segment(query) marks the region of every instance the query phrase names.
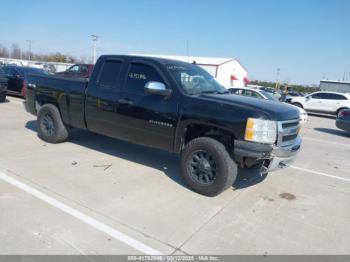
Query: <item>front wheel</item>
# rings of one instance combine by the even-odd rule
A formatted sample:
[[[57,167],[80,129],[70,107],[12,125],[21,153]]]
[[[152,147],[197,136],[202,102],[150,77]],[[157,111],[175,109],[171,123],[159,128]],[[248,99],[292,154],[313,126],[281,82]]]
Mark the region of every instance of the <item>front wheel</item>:
[[[295,102],[291,104],[294,104],[292,105],[299,107],[299,108],[303,108],[303,105],[299,103]]]
[[[62,120],[60,113],[57,107],[51,104],[45,104],[39,110],[37,119],[38,125],[38,134],[40,138],[47,142],[52,143],[59,143],[65,141],[68,137],[68,131]]]
[[[181,172],[183,177],[191,189],[198,193],[208,196],[215,196],[232,186],[237,176],[237,166],[230,156],[223,144],[216,140],[208,137],[201,137],[193,140],[188,143],[182,153],[181,162]]]

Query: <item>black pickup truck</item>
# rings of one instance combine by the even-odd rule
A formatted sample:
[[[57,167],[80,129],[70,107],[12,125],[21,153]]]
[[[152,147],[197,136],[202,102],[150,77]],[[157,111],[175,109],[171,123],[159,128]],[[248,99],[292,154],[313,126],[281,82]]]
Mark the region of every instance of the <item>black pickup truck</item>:
[[[172,60],[147,57],[106,55],[100,57],[89,80],[75,80],[54,76],[32,75],[28,76],[26,110],[37,116],[39,137],[48,142],[57,143],[67,140],[70,128],[79,128],[127,141],[181,154],[181,174],[193,190],[204,195],[214,196],[231,187],[237,177],[237,167],[248,168],[260,168],[264,173],[289,166],[300,149],[301,141],[299,134],[299,113],[297,109],[282,103],[245,97],[229,94],[225,88],[219,85],[211,75],[201,68],[195,65]]]

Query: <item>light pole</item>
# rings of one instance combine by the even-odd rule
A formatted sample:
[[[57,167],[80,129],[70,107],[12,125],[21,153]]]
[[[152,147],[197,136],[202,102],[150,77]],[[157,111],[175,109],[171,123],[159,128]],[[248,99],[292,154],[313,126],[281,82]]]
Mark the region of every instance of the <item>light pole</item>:
[[[280,68],[277,68],[276,77],[276,83],[275,88],[278,89],[279,89],[279,82]]]
[[[93,62],[95,65],[96,61],[96,51],[97,41],[99,37],[100,36],[94,35],[90,35],[91,39],[92,37],[93,45]]]
[[[27,40],[28,48],[29,52],[28,50],[29,54],[28,52],[28,59],[30,62],[31,58],[31,50],[33,41],[29,40]]]

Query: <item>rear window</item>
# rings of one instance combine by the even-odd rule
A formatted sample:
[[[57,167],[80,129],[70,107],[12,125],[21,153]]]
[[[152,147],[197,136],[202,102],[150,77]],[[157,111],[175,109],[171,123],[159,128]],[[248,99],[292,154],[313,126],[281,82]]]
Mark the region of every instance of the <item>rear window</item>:
[[[98,82],[100,86],[100,87],[109,88],[116,88],[117,84],[118,77],[121,69],[122,63],[119,61],[105,61],[102,67]]]

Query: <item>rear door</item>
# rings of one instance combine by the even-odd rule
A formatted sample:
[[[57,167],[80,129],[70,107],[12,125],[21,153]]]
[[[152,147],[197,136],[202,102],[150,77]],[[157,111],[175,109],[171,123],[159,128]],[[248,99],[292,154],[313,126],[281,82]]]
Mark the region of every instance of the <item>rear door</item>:
[[[346,106],[346,103],[343,102],[348,100],[347,99],[344,95],[339,94],[335,94],[329,93],[329,106],[331,110],[329,111],[332,113],[334,113],[339,109]]]
[[[120,59],[109,59],[104,61],[103,61],[96,79],[93,80],[96,82],[90,82],[87,89],[86,94],[85,115],[88,129],[94,132],[107,135],[113,137],[120,138],[121,130],[120,124],[117,120],[116,114],[117,110],[119,95],[123,78],[122,75],[125,75],[121,72],[126,69],[126,64]]]
[[[173,140],[177,123],[178,99],[174,93],[168,98],[163,96],[147,94],[145,91],[145,86],[147,82],[152,81],[161,82],[165,84],[167,88],[171,88],[162,72],[155,66],[145,61],[138,60],[130,63],[126,77],[125,84],[119,96],[118,115],[118,119],[123,126],[123,138],[132,142],[162,149],[172,152],[173,146]]]

